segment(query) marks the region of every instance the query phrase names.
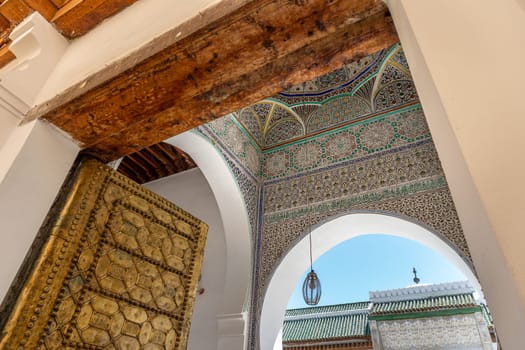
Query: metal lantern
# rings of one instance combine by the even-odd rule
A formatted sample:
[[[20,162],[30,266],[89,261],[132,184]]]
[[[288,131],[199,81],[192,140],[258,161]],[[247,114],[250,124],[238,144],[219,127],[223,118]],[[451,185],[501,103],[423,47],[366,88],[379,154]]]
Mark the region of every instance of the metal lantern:
[[[312,248],[312,236],[311,238],[312,230],[311,218],[312,217],[308,216],[309,240],[309,249],[310,267],[310,271],[307,275],[303,283],[302,292],[304,301],[308,305],[316,305],[319,303],[321,295],[321,286],[320,281],[317,275],[313,269]],[[305,149],[306,153],[306,157],[309,162],[308,146]],[[307,207],[309,207],[310,194],[307,197]]]
[[[313,269],[307,274],[307,275],[303,283],[302,291],[304,300],[307,305],[318,305],[321,295],[321,286],[320,281],[317,275]]]

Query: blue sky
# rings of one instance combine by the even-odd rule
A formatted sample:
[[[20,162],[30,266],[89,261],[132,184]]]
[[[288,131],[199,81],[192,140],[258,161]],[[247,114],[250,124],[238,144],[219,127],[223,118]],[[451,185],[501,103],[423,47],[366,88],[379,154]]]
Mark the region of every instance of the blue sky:
[[[466,280],[465,276],[442,256],[430,249],[414,241],[398,237],[386,235],[365,235],[343,242],[326,253],[314,262],[314,268],[321,282],[322,290],[322,295],[319,305],[327,305],[368,300],[368,292],[371,291],[405,287],[413,284],[412,267],[416,267],[421,283],[441,283],[462,280]],[[301,290],[302,284],[308,269],[298,283],[289,301],[288,308],[298,308],[307,307],[302,298]]]

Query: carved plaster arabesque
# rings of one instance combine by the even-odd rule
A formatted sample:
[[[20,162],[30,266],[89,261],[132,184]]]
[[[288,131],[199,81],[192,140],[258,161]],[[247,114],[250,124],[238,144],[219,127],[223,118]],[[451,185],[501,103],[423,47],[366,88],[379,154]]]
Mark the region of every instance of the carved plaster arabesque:
[[[264,205],[262,215],[257,224],[262,230],[256,234],[253,298],[251,310],[250,349],[259,348],[256,339],[259,315],[267,283],[278,262],[306,231],[305,217],[310,217],[314,226],[331,218],[355,211],[372,211],[396,216],[416,222],[433,232],[455,249],[467,264],[471,266],[470,255],[436,151],[434,147],[414,88],[407,71],[399,44],[389,49],[363,59],[367,63],[355,68],[356,78],[340,86],[339,90],[330,88],[324,92],[328,98],[337,99],[337,93],[367,96],[371,106],[379,106],[380,111],[360,117],[352,118],[346,124],[339,119],[327,120],[322,133],[309,135],[290,144],[283,144],[272,149],[262,150],[263,160],[257,180],[261,182]],[[238,144],[227,147],[231,141],[225,137],[223,125],[214,131],[214,125],[226,124],[239,130],[229,130],[230,135],[243,135],[243,144],[250,143],[249,134],[234,117],[228,116],[223,120],[211,123],[209,130],[223,153],[233,153],[232,162],[246,163],[244,146]],[[301,98],[307,103],[320,103],[326,97],[305,91],[309,85],[304,83],[296,97],[293,93],[293,88],[270,99],[297,109]],[[338,145],[327,145],[338,133],[347,137],[342,139],[341,147],[350,147],[355,141],[355,149],[349,153],[336,153]],[[300,156],[311,145],[309,153],[318,155],[313,164],[303,164]],[[305,207],[306,192],[312,197],[309,208]],[[320,86],[318,81],[309,90],[315,90]],[[411,85],[408,93],[404,93],[405,84]],[[374,102],[380,94],[381,101]],[[317,113],[319,107],[309,112]],[[400,79],[400,85],[396,85],[396,79]]]
[[[380,338],[381,349],[386,350],[429,350],[438,348],[441,349],[475,349],[492,350],[492,345],[487,327],[480,327],[479,318],[484,316],[479,312],[472,314],[449,316],[435,316],[431,318],[422,318],[399,320],[377,321],[377,334],[372,334]]]

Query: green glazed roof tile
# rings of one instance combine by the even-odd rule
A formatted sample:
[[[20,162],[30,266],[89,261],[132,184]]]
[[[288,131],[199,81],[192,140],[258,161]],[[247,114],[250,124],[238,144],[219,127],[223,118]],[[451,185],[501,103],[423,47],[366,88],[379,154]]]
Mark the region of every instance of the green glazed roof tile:
[[[472,294],[459,294],[407,300],[377,303],[364,302],[287,310],[283,326],[283,341],[287,342],[311,340],[320,340],[337,338],[366,336],[370,335],[368,324],[369,316],[386,317],[383,315],[422,314],[431,311],[451,312],[455,310],[461,312],[473,307],[479,307]],[[491,325],[489,313],[484,312],[487,322]]]
[[[286,310],[285,317],[306,315],[319,314],[347,311],[356,310],[367,309],[369,305],[369,302],[356,302],[358,303],[341,304],[313,307],[302,308],[296,309],[292,309]]]
[[[472,294],[460,294],[458,295],[454,295],[440,296],[428,298],[392,302],[374,303],[369,314],[374,315],[395,314],[400,313],[415,312],[432,310],[455,309],[473,307],[477,306],[477,305]]]
[[[487,324],[488,325],[490,326],[493,325],[493,320],[491,315],[486,305],[484,304],[480,304],[481,310]]]
[[[314,318],[285,320],[283,327],[283,341],[319,340],[344,337],[365,336],[370,334],[368,326],[368,315],[365,311],[360,313],[349,314],[342,316],[334,316]]]

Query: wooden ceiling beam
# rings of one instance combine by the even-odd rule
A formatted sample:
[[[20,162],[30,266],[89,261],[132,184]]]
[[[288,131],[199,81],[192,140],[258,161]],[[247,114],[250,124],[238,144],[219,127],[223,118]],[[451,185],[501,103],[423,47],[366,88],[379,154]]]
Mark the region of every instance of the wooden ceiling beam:
[[[37,11],[48,21],[50,21],[58,10],[58,8],[54,3],[49,0],[24,0],[25,3],[35,11]]]
[[[283,0],[254,0],[172,44],[152,56],[146,58],[131,68],[93,87],[79,96],[60,96],[29,112],[28,120],[38,117],[44,118],[72,136],[90,153],[104,160],[111,160],[131,153],[275,94],[290,86],[316,77],[338,68],[344,64],[390,46],[398,40],[391,18],[382,0],[315,0],[305,1]]]
[[[20,23],[28,16],[35,11],[39,12],[48,22],[54,16],[57,11],[58,7],[56,7],[54,3],[49,0],[4,0],[0,6],[0,14],[6,18],[10,22],[13,27]]]
[[[112,16],[138,0],[72,0],[64,3],[51,21],[63,35],[70,39],[76,38],[85,34],[104,20]]]
[[[130,155],[125,156],[119,164],[118,171],[122,173],[138,183],[143,183],[152,181],[196,167],[195,163],[190,156],[179,149],[169,144],[161,143],[143,149]]]
[[[49,0],[4,0],[0,2],[0,69],[16,58],[16,56],[9,50],[10,41],[9,36],[14,28],[19,24],[27,17],[36,11],[37,11],[48,21],[53,17],[57,10],[57,7]]]
[[[34,10],[30,7],[22,0],[6,0],[1,3],[0,8],[0,14],[4,17],[11,23],[15,25],[19,23],[33,12]]]
[[[48,22],[53,23],[62,34],[69,39],[73,39],[85,34],[106,19],[114,15],[138,0],[28,0],[0,0],[0,28],[2,28],[2,33],[8,35],[13,28],[35,11],[39,12]],[[4,18],[9,24],[8,30],[4,30]]]
[[[1,13],[0,16],[0,38],[5,39],[3,38],[7,38],[10,32],[10,29],[12,26],[11,22],[4,16]]]
[[[186,153],[180,149],[165,142],[162,142],[156,145],[160,152],[169,156],[172,161],[175,168],[175,173],[181,172],[197,167],[195,161]]]
[[[130,161],[128,165],[128,162],[124,163],[121,162],[118,168],[118,171],[134,181],[140,184],[142,184],[148,181],[148,176],[145,171],[141,168],[138,167],[134,162]]]
[[[10,51],[9,46],[10,41],[6,43],[1,47],[0,48],[0,68],[4,67],[5,66],[16,58],[14,54]]]
[[[176,172],[176,169],[170,160],[159,150],[158,145],[154,145],[145,149],[141,151],[144,152],[146,157],[154,159],[159,163],[158,170],[160,177],[165,177]]]
[[[150,167],[146,164],[144,164],[143,159],[136,155],[140,152],[134,152],[136,153],[129,154],[127,157],[132,161],[134,165],[137,165],[133,168],[138,169],[140,169],[143,173],[143,178],[146,179],[152,178],[156,176],[156,175]]]
[[[192,159],[186,154],[173,146],[172,146],[162,142],[158,144],[148,148],[150,150],[156,154],[161,156],[165,161],[166,166],[170,174],[174,174],[183,171],[187,170],[196,166]]]
[[[63,7],[66,3],[70,1],[71,0],[51,0],[56,7],[59,8]]]

